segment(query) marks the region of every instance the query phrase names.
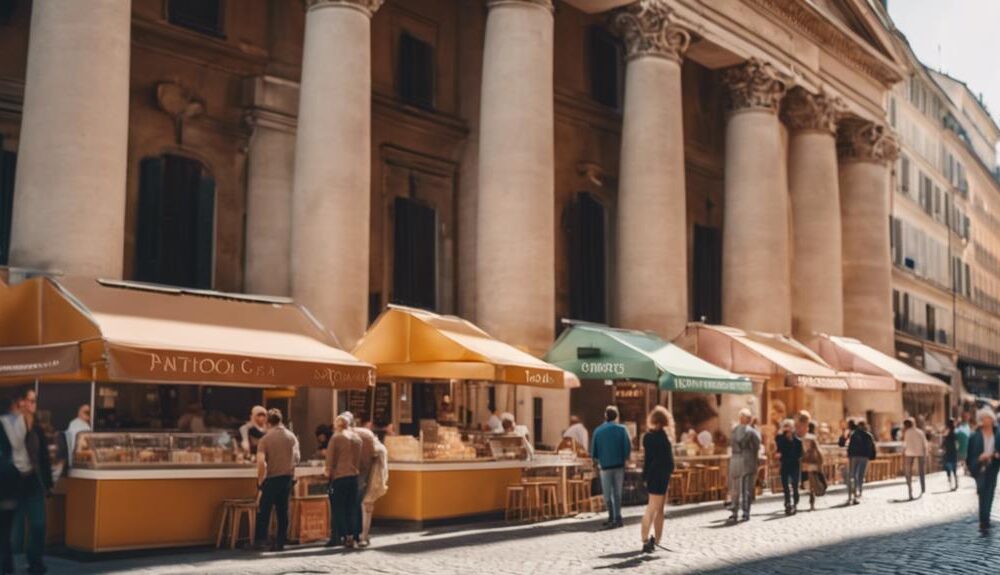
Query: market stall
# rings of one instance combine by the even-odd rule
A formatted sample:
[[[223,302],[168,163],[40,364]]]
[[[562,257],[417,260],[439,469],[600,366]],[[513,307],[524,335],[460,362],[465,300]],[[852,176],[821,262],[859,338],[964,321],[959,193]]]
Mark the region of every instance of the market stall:
[[[391,418],[393,430],[399,429],[399,434],[386,433],[385,441],[389,454],[389,492],[376,503],[375,518],[422,521],[496,513],[504,509],[507,485],[518,482],[531,463],[533,449],[526,425],[520,433],[495,433],[482,429],[488,397],[495,394],[495,385],[512,386],[514,396],[519,385],[562,390],[568,384],[563,371],[507,344],[494,339],[476,326],[460,318],[402,306],[388,306],[352,351],[356,356],[377,366],[379,385],[388,384],[394,398]],[[505,405],[495,399],[496,412],[508,409],[516,416],[516,400]]]
[[[289,300],[167,288],[124,282],[72,277],[36,277],[0,291],[0,384],[35,383],[41,406],[59,404],[63,395],[86,388],[95,431],[77,433],[72,458],[73,467],[60,487],[66,499],[65,543],[70,548],[89,552],[207,544],[215,542],[223,499],[256,497],[256,468],[236,443],[231,426],[213,429],[215,422],[226,422],[226,397],[265,402],[275,391],[305,386],[365,388],[374,382],[374,368],[336,347],[335,338],[304,310]],[[323,467],[304,465],[295,474],[304,478],[322,475]],[[215,400],[216,412],[202,409]]]
[[[762,433],[769,444],[781,420],[801,410],[810,411],[817,426],[817,435],[822,443],[835,442],[843,420],[843,395],[852,374],[841,373],[829,366],[815,353],[799,342],[787,336],[740,330],[734,328],[693,323],[688,326],[686,335],[698,356],[720,367],[749,377],[761,385],[760,405],[752,406],[762,423]],[[728,422],[733,421],[740,405],[730,405],[723,408],[720,418]]]
[[[888,430],[894,425],[900,424],[904,415],[921,416],[929,424],[943,426],[947,411],[946,395],[951,391],[951,387],[941,380],[864,344],[857,339],[826,335],[820,335],[813,341],[813,347],[830,365],[843,370],[880,378],[882,382],[867,386],[853,384],[847,395],[848,415],[866,416],[871,422],[877,438],[888,440]],[[898,393],[896,383],[902,386],[902,394]]]
[[[710,408],[699,410],[688,408],[696,404],[714,405],[722,395],[751,395],[754,388],[750,379],[724,370],[651,333],[580,322],[567,322],[569,326],[556,341],[545,357],[546,361],[575,374],[583,380],[598,381],[596,386],[613,389],[613,401],[599,400],[591,402],[595,409],[579,413],[592,429],[601,422],[604,406],[612,402],[619,407],[622,421],[629,429],[637,448],[641,445],[640,437],[645,428],[645,418],[653,406],[661,403],[659,392],[667,394],[665,403],[672,407],[679,431],[718,432],[718,418],[709,416],[692,419],[699,412],[712,413]],[[685,498],[696,492],[706,497],[723,492],[719,487],[727,466],[728,454],[724,446],[713,441],[698,447],[692,434],[684,434],[691,442],[681,442],[678,437],[671,438],[677,447],[676,462]],[[637,408],[628,403],[633,393],[646,400]],[[642,453],[637,450],[631,468],[640,469]],[[585,386],[573,394],[584,394],[589,391]]]

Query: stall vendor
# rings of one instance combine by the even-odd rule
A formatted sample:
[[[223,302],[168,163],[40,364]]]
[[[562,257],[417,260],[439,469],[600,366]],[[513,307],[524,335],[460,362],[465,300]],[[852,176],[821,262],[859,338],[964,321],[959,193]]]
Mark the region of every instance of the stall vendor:
[[[89,404],[83,404],[78,409],[77,417],[72,420],[65,431],[65,436],[67,447],[67,455],[66,462],[68,466],[72,466],[73,455],[75,447],[77,434],[82,431],[90,431],[91,427],[90,423],[91,419],[91,408]]]
[[[451,398],[449,395],[444,395],[437,409],[437,422],[442,425],[453,426],[457,424],[457,418]]]
[[[256,406],[252,407],[249,421],[242,425],[239,430],[241,441],[241,449],[251,455],[256,455],[259,441],[266,434],[265,426],[267,419],[267,412],[263,406]]]

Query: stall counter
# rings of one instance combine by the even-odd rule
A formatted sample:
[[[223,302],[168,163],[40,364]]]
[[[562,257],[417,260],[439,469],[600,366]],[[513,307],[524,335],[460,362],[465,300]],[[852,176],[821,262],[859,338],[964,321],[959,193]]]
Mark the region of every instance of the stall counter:
[[[150,469],[73,469],[65,481],[66,499],[65,544],[71,549],[87,552],[98,552],[205,545],[214,544],[218,530],[223,499],[256,498],[256,467],[248,465],[228,468]],[[323,475],[324,469],[320,466],[301,466],[296,469],[296,478]]]

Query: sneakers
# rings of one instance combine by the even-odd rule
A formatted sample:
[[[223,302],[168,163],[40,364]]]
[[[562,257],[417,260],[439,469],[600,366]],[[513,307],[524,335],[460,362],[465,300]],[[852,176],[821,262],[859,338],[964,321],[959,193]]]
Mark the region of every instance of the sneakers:
[[[650,536],[647,541],[643,545],[642,553],[652,553],[655,549],[656,541],[654,536]]]

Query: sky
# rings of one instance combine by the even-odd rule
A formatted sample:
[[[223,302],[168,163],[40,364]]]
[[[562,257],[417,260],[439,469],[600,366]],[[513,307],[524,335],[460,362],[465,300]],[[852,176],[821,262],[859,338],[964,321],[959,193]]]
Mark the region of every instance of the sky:
[[[905,35],[918,58],[930,68],[941,71],[966,83],[975,95],[981,94],[994,120],[1000,123],[1000,0],[888,0],[889,13],[898,28]]]

